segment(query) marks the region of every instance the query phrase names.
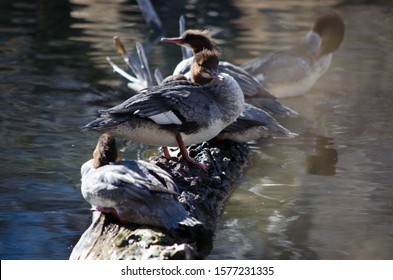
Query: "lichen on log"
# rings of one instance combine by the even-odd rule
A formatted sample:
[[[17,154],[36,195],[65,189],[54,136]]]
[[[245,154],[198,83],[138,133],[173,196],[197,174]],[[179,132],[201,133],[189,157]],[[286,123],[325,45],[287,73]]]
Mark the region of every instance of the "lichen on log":
[[[204,226],[197,226],[193,228],[184,227],[169,231],[161,228],[135,225],[123,225],[109,215],[94,212],[92,224],[83,234],[71,253],[70,259],[104,259],[108,260],[123,259],[203,259],[209,254],[212,248],[214,234],[226,200],[235,188],[234,182],[239,176],[248,159],[249,150],[247,144],[228,141],[217,141],[212,141],[188,147],[190,155],[208,166],[208,173],[195,166],[189,166],[185,161],[174,158],[169,160],[164,157],[151,157],[149,161],[159,166],[171,174],[181,193],[178,198],[180,202],[191,216],[202,222]]]

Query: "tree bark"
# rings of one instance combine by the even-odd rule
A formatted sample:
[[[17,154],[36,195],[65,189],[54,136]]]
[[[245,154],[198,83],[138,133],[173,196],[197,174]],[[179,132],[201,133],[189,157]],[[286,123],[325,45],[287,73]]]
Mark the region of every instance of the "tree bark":
[[[129,225],[121,225],[111,216],[95,212],[92,224],[83,234],[71,253],[70,259],[151,259],[203,259],[209,254],[212,248],[214,232],[224,207],[224,203],[234,189],[234,182],[240,175],[242,169],[248,161],[249,150],[247,144],[241,144],[228,141],[217,141],[213,140],[199,145],[194,145],[189,148],[190,155],[208,166],[208,173],[195,166],[189,166],[182,160],[175,158],[168,160],[164,157],[153,157],[148,159],[170,173],[177,184],[181,193],[178,198],[190,215],[203,223],[203,225],[191,229],[186,227],[169,231],[164,229],[145,226]]]

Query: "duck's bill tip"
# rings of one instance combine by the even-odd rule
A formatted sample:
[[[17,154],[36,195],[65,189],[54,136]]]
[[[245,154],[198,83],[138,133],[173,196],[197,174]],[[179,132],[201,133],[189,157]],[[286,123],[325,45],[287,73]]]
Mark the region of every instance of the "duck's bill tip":
[[[220,81],[226,80],[225,79],[225,77],[219,74],[220,75],[215,76],[214,78]]]
[[[161,42],[167,42],[177,44],[183,44],[183,39],[180,37],[169,38],[163,37],[162,39],[161,37]]]

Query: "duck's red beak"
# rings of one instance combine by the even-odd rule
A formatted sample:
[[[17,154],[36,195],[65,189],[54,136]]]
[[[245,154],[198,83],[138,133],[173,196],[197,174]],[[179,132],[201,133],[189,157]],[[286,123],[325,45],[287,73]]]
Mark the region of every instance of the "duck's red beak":
[[[184,43],[184,39],[181,37],[174,37],[172,38],[161,38],[161,42],[167,42],[176,44],[181,45]]]

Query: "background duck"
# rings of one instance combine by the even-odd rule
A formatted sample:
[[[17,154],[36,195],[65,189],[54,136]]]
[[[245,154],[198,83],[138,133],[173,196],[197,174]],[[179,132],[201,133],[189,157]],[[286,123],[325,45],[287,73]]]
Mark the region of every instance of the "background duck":
[[[329,12],[318,17],[312,28],[306,35],[302,43],[293,47],[259,57],[252,60],[241,67],[265,85],[271,93],[280,98],[296,96],[301,95],[308,91],[314,84],[327,70],[331,62],[333,53],[340,45],[344,37],[345,27],[342,17],[338,14],[334,12]]]
[[[93,158],[82,165],[81,170],[81,179],[82,183],[81,190],[84,199],[92,205],[92,210],[113,214],[118,220],[124,224],[135,224],[162,227],[168,229],[176,228],[180,225],[190,226],[191,227],[201,223],[195,219],[190,217],[177,199],[178,194],[178,190],[176,185],[168,173],[155,165],[144,161],[126,161],[116,162],[117,156],[116,142],[114,137],[110,133],[101,134],[93,154]]]

